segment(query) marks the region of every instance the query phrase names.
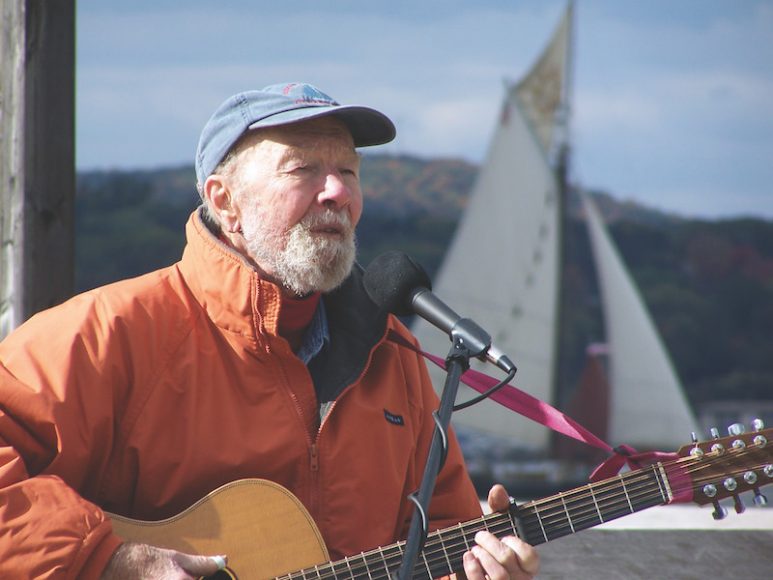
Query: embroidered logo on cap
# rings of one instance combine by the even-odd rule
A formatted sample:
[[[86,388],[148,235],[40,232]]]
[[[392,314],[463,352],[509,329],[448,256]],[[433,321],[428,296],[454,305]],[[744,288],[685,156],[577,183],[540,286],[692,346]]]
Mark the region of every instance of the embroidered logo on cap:
[[[290,83],[283,88],[283,94],[294,99],[296,104],[317,105],[338,106],[340,104],[324,93],[312,86],[307,84],[295,83]]]

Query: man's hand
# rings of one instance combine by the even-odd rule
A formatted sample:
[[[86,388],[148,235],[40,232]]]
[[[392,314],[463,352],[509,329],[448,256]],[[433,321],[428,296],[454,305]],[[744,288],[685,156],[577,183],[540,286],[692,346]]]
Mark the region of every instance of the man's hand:
[[[481,531],[476,534],[475,539],[477,545],[464,554],[463,561],[465,574],[468,580],[483,580],[487,577],[491,580],[518,579],[530,579],[536,576],[539,568],[539,556],[534,548],[515,536],[506,536],[500,540],[489,532]],[[509,497],[504,487],[498,484],[490,490],[488,497],[488,503],[491,511],[503,511],[509,508]]]
[[[101,576],[101,580],[124,580],[153,579],[174,580],[193,579],[214,574],[225,565],[225,557],[221,556],[211,557],[186,554],[172,550],[158,548],[144,544],[134,543],[124,543],[115,552]]]

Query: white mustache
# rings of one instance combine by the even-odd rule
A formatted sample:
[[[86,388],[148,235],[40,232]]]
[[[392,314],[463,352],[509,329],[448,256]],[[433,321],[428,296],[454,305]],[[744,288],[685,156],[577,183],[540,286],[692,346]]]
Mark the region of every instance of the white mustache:
[[[336,212],[332,210],[327,210],[320,214],[311,214],[306,216],[301,220],[300,225],[308,230],[315,229],[333,229],[342,231],[348,234],[352,229],[351,220],[348,212]]]

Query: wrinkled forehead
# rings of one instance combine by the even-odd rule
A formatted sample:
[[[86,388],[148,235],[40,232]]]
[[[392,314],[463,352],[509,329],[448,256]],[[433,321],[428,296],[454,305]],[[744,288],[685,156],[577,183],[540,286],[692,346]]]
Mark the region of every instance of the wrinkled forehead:
[[[282,126],[260,129],[247,136],[245,145],[249,146],[260,142],[273,143],[302,151],[316,151],[329,150],[355,151],[352,135],[344,123],[332,117],[326,117]]]

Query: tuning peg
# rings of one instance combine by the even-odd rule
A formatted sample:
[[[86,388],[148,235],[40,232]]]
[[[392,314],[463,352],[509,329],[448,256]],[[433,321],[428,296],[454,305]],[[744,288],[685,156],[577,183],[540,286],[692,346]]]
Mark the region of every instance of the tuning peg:
[[[725,450],[723,445],[718,442],[711,445],[711,451],[718,454],[722,454]],[[714,439],[718,440],[720,439],[720,435],[719,431],[716,427],[712,427],[710,430],[711,435]]]
[[[756,418],[752,421],[752,425],[755,431],[760,431],[764,429],[765,425],[764,421],[762,419]]]
[[[714,510],[711,516],[716,520],[720,520],[724,519],[727,515],[727,510],[720,504],[718,500],[713,501]]]
[[[769,503],[766,496],[760,492],[759,488],[754,488],[754,495],[753,502],[756,506],[760,507],[765,506]]]
[[[744,425],[740,423],[733,423],[728,428],[728,434],[731,436],[735,436],[744,434],[747,431]]]
[[[736,513],[739,514],[743,513],[745,511],[746,507],[742,500],[740,496],[736,495],[734,497],[733,495],[734,503],[734,508]]]
[[[704,455],[704,451],[698,445],[698,438],[696,432],[691,432],[691,437],[694,447],[691,448],[689,454],[693,457],[701,457]]]

